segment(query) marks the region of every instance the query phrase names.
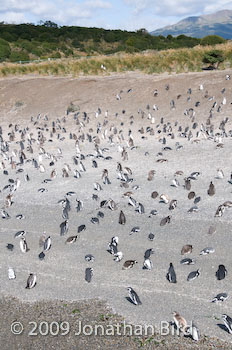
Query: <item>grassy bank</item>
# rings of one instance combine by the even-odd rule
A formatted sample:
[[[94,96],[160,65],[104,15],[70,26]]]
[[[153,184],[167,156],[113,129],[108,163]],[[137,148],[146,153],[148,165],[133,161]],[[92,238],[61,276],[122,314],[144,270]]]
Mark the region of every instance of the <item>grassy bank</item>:
[[[139,71],[150,74],[156,73],[173,72],[179,73],[188,72],[201,71],[203,66],[202,60],[205,53],[213,49],[217,49],[221,50],[226,60],[220,65],[219,69],[231,68],[232,64],[232,42],[228,42],[225,44],[221,44],[213,47],[209,46],[204,47],[200,46],[186,49],[172,49],[160,51],[151,51],[142,53],[126,54],[121,53],[111,56],[86,57],[78,59],[62,59],[54,61],[38,63],[19,64],[9,63],[4,63],[0,64],[0,76],[3,77],[12,75],[36,74],[41,75],[70,75],[74,76],[85,75],[93,75],[108,74],[114,72]],[[102,64],[107,70],[101,68]]]

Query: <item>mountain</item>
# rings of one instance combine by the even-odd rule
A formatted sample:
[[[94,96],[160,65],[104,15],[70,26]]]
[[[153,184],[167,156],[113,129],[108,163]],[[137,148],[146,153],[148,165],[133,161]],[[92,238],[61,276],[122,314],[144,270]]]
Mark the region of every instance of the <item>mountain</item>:
[[[218,35],[226,39],[232,39],[232,10],[224,10],[211,14],[207,15],[197,16],[188,17],[182,20],[175,24],[164,27],[151,32],[150,34],[156,36],[162,35],[165,36],[169,35],[176,36],[183,34],[189,36],[199,38],[209,35]]]

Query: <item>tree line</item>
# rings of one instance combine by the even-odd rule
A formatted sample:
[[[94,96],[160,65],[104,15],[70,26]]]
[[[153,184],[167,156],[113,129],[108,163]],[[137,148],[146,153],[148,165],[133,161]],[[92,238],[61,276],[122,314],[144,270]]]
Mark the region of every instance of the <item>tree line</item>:
[[[9,61],[13,62],[20,61],[26,61],[32,59],[44,58],[79,57],[80,55],[107,54],[111,54],[122,51],[131,53],[149,50],[160,50],[180,48],[191,48],[197,45],[213,45],[227,41],[217,35],[208,36],[202,39],[194,38],[183,35],[175,37],[168,35],[167,37],[161,36],[154,36],[148,33],[145,28],[137,31],[113,30],[108,30],[101,28],[91,28],[75,26],[59,26],[55,23],[51,21],[41,22],[37,25],[29,23],[16,25],[10,24],[0,23],[0,61]]]

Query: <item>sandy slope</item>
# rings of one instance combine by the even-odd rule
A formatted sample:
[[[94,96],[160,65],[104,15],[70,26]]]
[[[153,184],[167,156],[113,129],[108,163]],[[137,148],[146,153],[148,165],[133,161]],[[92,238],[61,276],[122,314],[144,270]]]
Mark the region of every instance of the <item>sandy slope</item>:
[[[225,72],[198,73],[174,76],[147,76],[137,73],[131,73],[105,77],[59,78],[25,77],[0,79],[0,106],[4,138],[10,131],[8,123],[28,126],[33,138],[37,139],[38,127],[46,138],[43,147],[47,153],[57,155],[57,148],[62,148],[62,156],[53,166],[49,166],[51,159],[42,156],[46,172],[41,174],[30,162],[16,168],[23,168],[24,172],[18,173],[4,160],[9,176],[0,173],[1,190],[8,182],[8,178],[21,179],[21,185],[14,195],[14,203],[7,211],[12,219],[1,219],[0,255],[0,290],[2,295],[11,295],[26,301],[51,300],[75,300],[99,298],[106,300],[113,310],[135,324],[154,324],[159,328],[161,320],[172,321],[171,311],[177,310],[189,321],[194,320],[202,333],[229,341],[231,337],[221,326],[221,313],[232,315],[232,298],[219,305],[208,302],[218,293],[226,292],[230,295],[232,283],[231,276],[231,256],[230,251],[232,210],[228,208],[222,218],[214,218],[218,205],[231,198],[231,186],[228,182],[231,171],[231,137],[223,139],[224,148],[216,148],[217,143],[201,136],[198,143],[193,142],[201,123],[205,123],[214,102],[219,106],[225,96],[227,100],[221,112],[213,111],[212,121],[217,131],[221,120],[231,115],[232,90],[231,81],[225,80]],[[87,170],[80,179],[73,179],[73,170],[80,167],[73,164],[72,158],[76,153],[74,140],[69,139],[69,132],[79,135],[89,133],[96,136],[97,122],[103,125],[106,110],[108,123],[98,134],[101,140],[100,148],[108,148],[103,156],[112,156],[111,160],[97,159],[98,168],[92,168],[92,157],[87,157],[83,162]],[[129,189],[121,188],[116,171],[117,162],[132,169],[133,182],[129,186],[135,200],[144,204],[146,214],[137,214],[122,194]],[[91,120],[80,127],[74,121],[72,113],[61,124],[66,130],[57,131],[50,142],[51,122],[65,115],[70,101],[80,107],[80,121],[86,111]],[[70,213],[68,235],[64,237],[59,236],[59,224],[63,221],[61,206],[57,203],[69,191],[75,191],[76,195],[70,198],[72,209]],[[192,182],[192,189],[201,199],[198,213],[187,213],[194,204],[187,197],[188,192],[183,186],[185,177],[195,170],[201,173],[198,180]],[[184,111],[192,107],[196,112],[195,120],[199,123],[191,141],[178,136],[179,125],[192,127],[192,123]],[[118,210],[101,209],[105,215],[98,225],[93,225],[89,220],[98,213],[100,200],[113,198],[118,205]],[[108,242],[116,234],[119,238],[119,247],[125,258],[119,263],[114,262],[112,255],[106,252]],[[39,261],[38,256],[41,250],[38,244],[39,238],[44,231],[52,237],[52,246],[44,261]],[[172,124],[175,137],[174,141],[167,137],[167,145],[173,149],[165,151],[159,139],[164,135],[160,117]],[[184,244],[193,244],[192,257],[197,259],[196,265],[180,266],[181,249]],[[169,194],[170,199],[177,199],[178,207],[170,213],[168,206],[151,197],[151,191]],[[25,228],[28,232],[26,237],[30,250],[26,255],[20,252],[18,239],[14,239],[14,233]],[[151,247],[156,252],[151,257],[154,266],[151,272],[142,270],[144,251]],[[132,286],[139,294],[143,304],[138,308],[126,300],[128,286]],[[178,284],[169,284],[165,278],[170,261],[175,265]],[[66,237],[77,234],[77,226],[86,224],[86,230],[80,234],[77,242],[70,246],[65,245]],[[37,274],[38,282],[34,290],[24,290],[29,271]],[[228,276],[222,281],[216,281],[215,273],[219,264],[224,264],[228,270]],[[80,150],[83,155],[95,154],[94,143],[80,142]],[[135,259],[139,262],[132,270],[122,271],[122,263],[129,259]],[[196,281],[186,282],[188,272],[201,268],[201,275]],[[93,281],[88,285],[84,279],[85,268],[90,266],[94,269]],[[176,170],[182,170],[184,175],[179,177],[180,187],[174,189],[171,185]],[[19,148],[20,135],[17,131],[15,141],[10,143],[9,155]],[[25,152],[28,158],[37,158],[41,150],[35,141],[32,145],[34,153]],[[108,168],[111,185],[103,185],[101,175],[104,168]],[[15,268],[17,279],[12,281],[7,280],[7,270],[9,266]],[[208,256],[199,256],[200,251],[207,246],[215,248],[215,253]],[[66,162],[72,169],[68,178],[63,178],[60,173]],[[118,145],[126,147],[129,159],[123,163]],[[210,198],[206,192],[211,180],[216,188],[216,195]],[[136,148],[131,149],[127,147],[129,129],[131,129]],[[54,167],[59,175],[50,183],[44,184],[43,180],[49,177]],[[75,209],[75,198],[84,201],[84,209],[78,214]],[[120,210],[125,212],[127,221],[125,226],[117,224]],[[169,225],[160,228],[160,220],[171,213],[172,219]],[[155,135],[138,133],[139,128],[154,127]],[[89,253],[95,255],[95,263],[87,263],[83,257]],[[224,169],[225,179],[216,179],[217,168]],[[117,133],[110,144],[107,139],[113,132],[112,126],[117,126]],[[153,181],[147,181],[147,174],[153,168],[156,172]],[[94,191],[93,182],[99,182],[103,188],[101,192]],[[216,233],[211,236],[207,233],[210,225],[215,225]],[[129,235],[133,226],[140,226],[141,232]],[[9,252],[5,247],[8,242],[15,245],[14,252]],[[19,221],[14,217],[21,212],[27,219]],[[154,241],[150,242],[147,237],[151,231],[156,235]],[[35,118],[40,113],[42,118],[33,125],[31,115]],[[151,209],[157,209],[158,215],[148,218]],[[187,89],[192,88],[191,101],[187,102]],[[1,191],[1,207],[8,191]],[[171,110],[169,102],[173,99],[176,104],[175,110]],[[149,111],[155,118],[154,124],[147,118]],[[98,194],[99,201],[92,201],[92,193]],[[107,128],[107,138],[103,139],[100,134]],[[29,174],[30,182],[24,182],[24,173]],[[102,113],[95,119],[95,113],[100,106]],[[177,141],[184,147],[177,151],[175,145]],[[42,187],[48,190],[44,194],[37,191]],[[226,126],[226,132],[231,129],[230,119]],[[131,189],[134,184],[141,186],[138,190]],[[157,112],[151,109],[155,103],[158,107]],[[205,98],[206,90],[213,100]],[[144,118],[138,112],[139,108],[144,111]],[[125,141],[117,139],[123,133]],[[59,132],[65,139],[56,138]],[[203,91],[199,90],[200,83],[204,85]],[[158,97],[152,94],[158,88]],[[167,162],[157,163],[163,157]],[[163,156],[157,156],[157,152],[162,152]],[[122,99],[115,99],[118,93]],[[195,107],[197,100],[201,105]],[[45,113],[49,119],[44,121]],[[220,92],[225,86],[226,92]],[[169,83],[169,90],[164,89]],[[173,127],[176,120],[179,124]],[[132,115],[134,122],[130,124]]]

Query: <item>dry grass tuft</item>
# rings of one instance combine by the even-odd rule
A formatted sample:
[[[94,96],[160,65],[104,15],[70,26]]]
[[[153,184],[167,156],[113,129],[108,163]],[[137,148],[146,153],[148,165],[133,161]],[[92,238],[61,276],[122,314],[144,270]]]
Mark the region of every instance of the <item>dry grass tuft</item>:
[[[175,73],[201,71],[203,65],[202,60],[205,53],[213,49],[218,49],[222,51],[225,58],[224,63],[220,65],[220,69],[229,68],[232,66],[232,42],[227,42],[227,43],[214,46],[215,47],[209,46],[205,47],[201,46],[197,46],[193,48],[171,49],[163,51],[149,51],[142,53],[130,54],[122,53],[109,56],[85,57],[74,59],[63,59],[47,62],[22,64],[6,63],[0,64],[0,76],[33,74],[44,75],[70,75],[74,76],[83,75],[89,75],[108,74],[114,72],[139,71],[150,74],[156,73],[157,74],[165,72],[177,72]],[[102,69],[101,65],[105,66],[106,70]]]

